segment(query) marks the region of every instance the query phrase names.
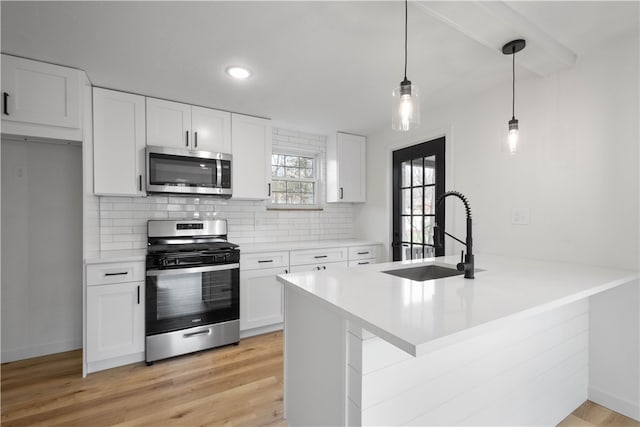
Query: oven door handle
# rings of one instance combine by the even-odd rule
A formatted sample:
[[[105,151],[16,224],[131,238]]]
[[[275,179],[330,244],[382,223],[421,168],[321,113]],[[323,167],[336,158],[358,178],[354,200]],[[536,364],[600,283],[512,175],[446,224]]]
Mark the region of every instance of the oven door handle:
[[[200,267],[182,268],[177,269],[157,270],[147,270],[146,276],[157,276],[178,275],[196,273],[201,273],[208,272],[229,270],[238,269],[240,265],[238,262],[233,264],[228,264],[209,266]]]

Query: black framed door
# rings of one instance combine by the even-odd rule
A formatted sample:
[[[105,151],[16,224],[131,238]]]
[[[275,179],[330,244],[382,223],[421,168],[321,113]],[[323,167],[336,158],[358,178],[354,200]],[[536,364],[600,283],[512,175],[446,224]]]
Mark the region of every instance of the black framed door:
[[[396,261],[444,255],[444,248],[435,248],[433,244],[433,227],[436,223],[436,215],[443,230],[445,226],[445,204],[441,203],[436,209],[435,200],[445,192],[445,138],[442,137],[399,150],[393,151],[393,260]]]

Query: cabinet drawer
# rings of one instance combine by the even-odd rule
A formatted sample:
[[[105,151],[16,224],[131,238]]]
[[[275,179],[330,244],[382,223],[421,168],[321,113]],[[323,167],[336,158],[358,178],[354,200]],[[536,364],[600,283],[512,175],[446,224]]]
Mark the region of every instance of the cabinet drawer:
[[[348,248],[348,257],[349,261],[367,259],[375,259],[377,254],[376,253],[376,246],[360,246],[356,247],[352,247]]]
[[[126,262],[122,263],[95,264],[87,265],[87,286],[129,282],[145,280],[145,266],[143,262]]]
[[[374,264],[375,263],[375,259],[363,259],[361,260],[349,260],[348,265],[350,267],[352,267],[362,265]]]
[[[295,265],[316,264],[320,264],[343,261],[347,261],[347,248],[330,248],[328,249],[323,249],[303,250],[291,251],[290,258],[290,263],[293,267]]]
[[[280,251],[278,252],[267,252],[259,253],[241,254],[241,260],[240,262],[241,270],[249,270],[271,268],[288,268],[289,264],[289,251]]]
[[[316,271],[331,270],[339,268],[343,268],[348,267],[348,261],[342,261],[340,262],[335,262],[315,264],[309,264],[296,266],[292,266],[290,271],[291,273],[302,272],[309,272]]]

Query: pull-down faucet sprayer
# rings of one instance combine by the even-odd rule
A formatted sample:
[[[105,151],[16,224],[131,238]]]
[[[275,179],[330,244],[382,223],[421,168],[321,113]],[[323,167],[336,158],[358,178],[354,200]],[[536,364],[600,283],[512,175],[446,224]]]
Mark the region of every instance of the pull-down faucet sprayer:
[[[473,279],[474,277],[474,257],[472,247],[472,216],[470,207],[467,198],[459,192],[455,191],[449,191],[442,194],[436,201],[436,206],[443,202],[446,197],[451,196],[455,196],[462,200],[465,206],[466,212],[466,229],[467,227],[466,243],[461,240],[441,229],[437,223],[434,227],[434,245],[439,248],[442,248],[442,243],[445,234],[466,246],[467,254],[465,255],[463,249],[461,256],[461,261],[457,265],[457,269],[460,271],[464,271],[464,278]]]

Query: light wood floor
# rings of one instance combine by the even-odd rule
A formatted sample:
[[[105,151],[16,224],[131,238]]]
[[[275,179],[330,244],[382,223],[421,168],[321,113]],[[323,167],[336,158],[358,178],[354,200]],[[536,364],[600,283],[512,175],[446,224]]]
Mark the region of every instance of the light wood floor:
[[[141,363],[90,374],[87,378],[81,379],[81,351],[73,351],[1,365],[1,426],[89,426],[126,425],[164,426],[168,425],[287,426],[283,416],[283,375],[282,332],[276,332],[242,340],[239,346],[230,346],[158,362],[149,367]],[[640,427],[639,423],[593,403],[586,402],[559,425],[563,427],[591,426],[626,427]]]

